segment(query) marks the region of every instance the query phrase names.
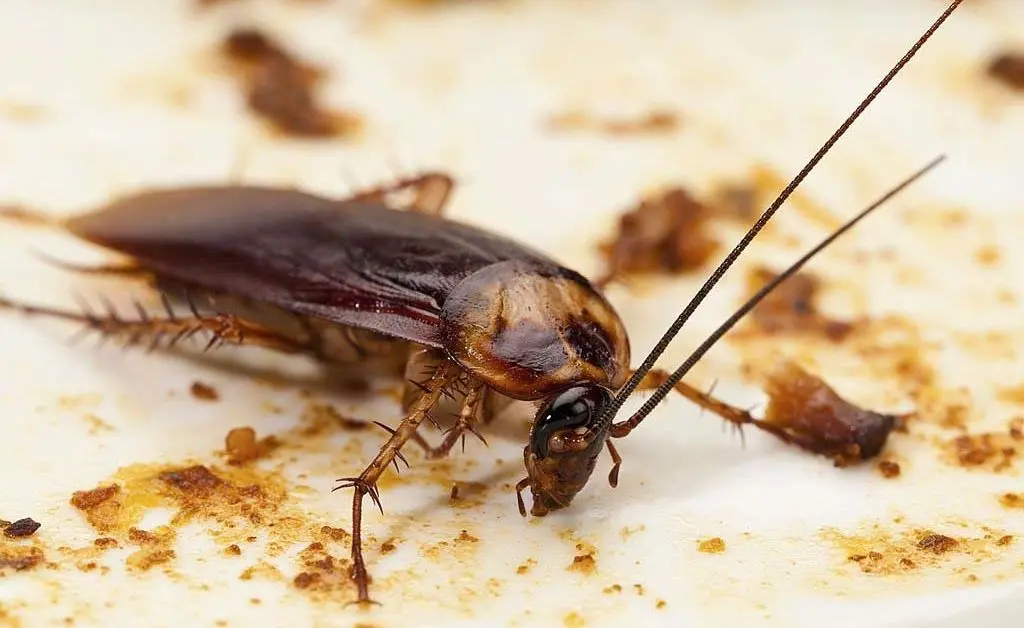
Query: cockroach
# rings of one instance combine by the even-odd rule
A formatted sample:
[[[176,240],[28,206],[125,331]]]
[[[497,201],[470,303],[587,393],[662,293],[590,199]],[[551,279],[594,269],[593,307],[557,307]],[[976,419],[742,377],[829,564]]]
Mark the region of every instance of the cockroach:
[[[377,423],[391,435],[359,476],[340,479],[335,490],[352,487],[352,574],[360,603],[370,603],[369,577],[362,553],[362,507],[366,495],[380,508],[377,480],[390,464],[407,463],[401,449],[412,440],[431,458],[445,457],[466,434],[479,436],[479,426],[512,400],[534,402],[537,408],[523,456],[527,475],[516,487],[519,511],[528,515],[522,493],[530,489],[534,517],[566,507],[587,483],[604,448],[614,461],[608,482],[615,487],[621,460],[611,440],[627,436],[673,390],[737,426],[753,425],[803,449],[822,453],[814,435],[786,433],[682,382],[682,378],[721,337],[770,292],[846,231],[940,162],[940,156],[881,197],[765,285],[720,326],[665,380],[630,418],[615,423],[616,415],[703,299],[819,161],[961,3],[955,0],[853,111],[721,262],[637,369],[630,370],[630,345],[624,324],[607,299],[585,277],[521,243],[441,216],[455,181],[446,174],[431,172],[341,199],[328,199],[290,189],[230,185],[156,190],[136,194],[61,223],[71,234],[127,256],[131,261],[123,266],[71,267],[84,272],[148,277],[162,294],[167,313],[157,316],[140,308],[137,317],[59,310],[0,298],[0,305],[26,314],[62,318],[137,346],[166,347],[197,334],[208,333],[211,347],[226,344],[259,346],[338,364],[390,364],[405,375],[404,418],[396,429]],[[431,446],[417,430],[444,396],[459,400],[461,411],[439,445]],[[182,299],[191,308],[188,317],[175,313],[170,298]],[[413,196],[405,208],[390,200],[398,192]],[[860,451],[864,458],[878,453],[876,446]]]

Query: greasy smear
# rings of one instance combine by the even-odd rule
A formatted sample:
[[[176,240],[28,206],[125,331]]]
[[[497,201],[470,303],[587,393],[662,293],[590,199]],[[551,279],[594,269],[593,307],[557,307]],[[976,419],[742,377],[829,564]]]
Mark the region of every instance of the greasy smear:
[[[1005,52],[998,55],[991,60],[987,69],[989,75],[1007,86],[1015,89],[1024,91],[1024,53],[1020,52]]]
[[[788,278],[777,287],[752,310],[750,320],[761,332],[769,334],[797,333],[818,335],[833,341],[842,341],[855,327],[851,323],[833,320],[821,314],[816,306],[816,299],[821,287],[820,279],[808,273],[800,272]],[[751,295],[778,275],[764,266],[754,270],[748,278],[749,291]]]
[[[979,536],[953,536],[922,528],[914,528],[897,532],[889,531],[875,525],[867,534],[850,534],[831,529],[823,532],[824,537],[831,541],[845,553],[845,560],[857,566],[861,572],[874,575],[900,575],[924,569],[933,569],[962,564],[964,557],[975,563],[996,558],[999,549],[1009,544],[1004,533],[982,527]]]
[[[809,373],[793,362],[785,361],[768,373],[765,389],[770,399],[761,426],[809,450],[833,458],[838,467],[856,460],[873,458],[882,450],[890,433],[896,424],[898,417],[859,408],[843,399],[821,379]]]
[[[298,60],[278,43],[262,32],[252,29],[240,29],[229,33],[222,46],[222,52],[231,62],[244,84],[249,108],[284,134],[309,138],[336,137],[353,133],[360,127],[359,119],[352,114],[325,110],[316,100],[315,90],[324,73],[320,68]]]
[[[709,219],[712,213],[683,188],[672,188],[657,196],[643,200],[640,204],[620,217],[617,234],[612,239],[599,245],[608,269],[604,278],[598,281],[598,285],[604,285],[612,280],[635,274],[668,273],[680,273],[701,268],[719,248],[719,243],[710,232]]]
[[[24,538],[34,535],[42,525],[30,518],[24,518],[13,522],[0,521],[0,527],[3,531],[3,536],[10,538]]]
[[[567,112],[550,117],[546,125],[549,130],[560,132],[577,132],[586,131],[615,136],[644,135],[666,134],[675,131],[680,125],[679,117],[675,112],[664,110],[655,110],[634,118],[616,118],[600,117],[577,111]]]
[[[697,548],[699,552],[710,554],[719,554],[724,552],[726,548],[726,544],[724,540],[719,537],[712,537],[712,538],[704,540],[698,542]]]
[[[945,446],[947,462],[964,468],[1000,472],[1012,469],[1024,448],[1024,419],[1017,418],[1011,421],[1006,432],[987,432],[961,435],[946,442]]]

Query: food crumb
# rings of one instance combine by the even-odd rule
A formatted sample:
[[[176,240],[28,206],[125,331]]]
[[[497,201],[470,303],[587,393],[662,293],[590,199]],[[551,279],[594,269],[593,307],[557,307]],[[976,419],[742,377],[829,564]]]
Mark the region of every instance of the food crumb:
[[[798,272],[783,281],[751,311],[750,319],[760,332],[768,334],[786,333],[818,335],[835,342],[843,341],[856,328],[852,323],[830,319],[821,313],[816,303],[823,284],[819,277],[806,272]],[[776,277],[777,273],[765,267],[757,267],[748,276],[748,291],[751,296]]]
[[[883,460],[878,463],[878,469],[882,476],[888,479],[892,479],[900,476],[901,472],[901,468],[899,464],[893,461],[887,460]]]
[[[584,618],[578,613],[573,611],[564,616],[563,623],[566,628],[582,628],[585,624]]]
[[[119,547],[119,543],[116,539],[108,537],[98,537],[93,542],[96,547],[102,549],[110,549]]]
[[[604,588],[603,591],[606,594],[617,594],[621,593],[622,589],[621,584],[613,584]]]
[[[1005,507],[1009,509],[1024,509],[1024,493],[1014,493],[1008,492],[999,496],[1000,503]]]
[[[388,540],[381,544],[380,549],[381,553],[386,554],[393,552],[397,548],[393,540]]]
[[[212,386],[200,381],[194,381],[190,387],[190,394],[196,399],[206,401],[215,401],[219,400],[219,392]]]
[[[260,459],[280,444],[273,435],[257,441],[255,430],[250,427],[232,428],[225,437],[225,455],[229,464],[240,465]]]
[[[667,605],[666,601],[662,599],[659,599],[656,604],[656,608],[660,610],[660,609],[664,609]]]
[[[223,54],[234,64],[245,85],[247,102],[250,109],[286,135],[310,138],[336,137],[353,133],[361,126],[360,118],[350,113],[325,110],[317,101],[314,90],[324,74],[321,69],[297,60],[294,56],[266,34],[254,29],[240,29],[229,33],[222,46]]]
[[[698,542],[697,550],[707,554],[718,554],[724,552],[726,548],[726,544],[724,540],[718,537],[714,537]]]
[[[1024,447],[1024,438],[1019,419],[1014,419],[1006,432],[990,432],[960,435],[946,443],[947,459],[965,468],[982,468],[995,472],[1001,472],[1013,467],[1016,459]]]
[[[990,76],[998,80],[1007,86],[1019,90],[1024,90],[1024,53],[1016,52],[1005,52],[997,55],[990,62],[987,69]]]
[[[165,548],[151,549],[139,549],[127,557],[126,563],[129,568],[138,571],[147,571],[156,566],[168,563],[174,559],[176,555],[174,550]]]
[[[880,453],[897,422],[898,417],[859,408],[842,398],[822,380],[791,361],[784,361],[769,373],[766,379],[765,390],[769,397],[769,403],[759,427],[773,433],[778,431],[787,438],[798,440],[805,449],[832,458],[837,466],[843,466],[857,459],[866,460]]]
[[[517,567],[516,572],[519,575],[524,575],[530,571],[538,562],[534,559],[528,559]]]
[[[996,541],[996,545],[1001,547],[1010,545],[1013,542],[1014,538],[1012,535],[1003,535]]]
[[[3,535],[8,538],[24,538],[29,537],[35,534],[42,525],[30,518],[23,518],[16,521],[1,526],[3,529]]]
[[[614,238],[599,245],[599,249],[605,259],[607,271],[604,277],[595,282],[599,287],[629,275],[659,273],[680,273],[701,268],[719,248],[719,243],[710,231],[711,211],[684,189],[676,187],[667,190],[659,195],[644,199],[634,208],[620,216],[617,233]]]
[[[925,536],[918,543],[918,548],[928,550],[936,554],[940,554],[957,549],[959,545],[957,540],[941,534],[932,533]]]
[[[240,556],[242,552],[240,548],[237,544],[231,544],[224,549],[224,554],[231,556]]]

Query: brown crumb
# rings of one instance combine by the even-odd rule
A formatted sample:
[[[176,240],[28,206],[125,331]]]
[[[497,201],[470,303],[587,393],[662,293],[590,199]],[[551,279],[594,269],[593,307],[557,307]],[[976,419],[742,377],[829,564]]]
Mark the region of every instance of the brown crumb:
[[[852,323],[830,319],[819,312],[816,303],[817,296],[821,288],[821,279],[809,273],[798,272],[781,283],[751,311],[750,320],[760,332],[768,334],[812,334],[837,342],[844,340],[855,328]],[[764,267],[758,267],[750,275],[748,281],[748,289],[751,296],[767,283],[775,279],[776,273]]]
[[[236,544],[231,544],[224,549],[224,553],[229,556],[240,556],[242,552],[240,547]]]
[[[329,526],[321,526],[320,533],[334,541],[345,541],[350,535],[347,530],[340,528],[336,528]]]
[[[1011,535],[1003,535],[996,541],[996,545],[1001,547],[1010,545],[1014,541],[1014,537]]]
[[[530,571],[538,562],[534,559],[528,559],[517,567],[516,572],[519,575],[524,575]]]
[[[656,603],[656,608],[660,610],[661,609],[665,608],[667,606],[667,602],[663,599],[659,599]]]
[[[655,110],[635,118],[600,118],[576,111],[559,114],[549,118],[546,125],[550,130],[562,132],[589,131],[615,136],[642,135],[649,135],[670,133],[676,130],[680,124],[679,116],[673,112],[665,110]]]
[[[1019,90],[1024,90],[1024,53],[1018,52],[1004,52],[994,57],[990,62],[987,69],[989,75],[998,80],[1007,86]]]
[[[456,542],[475,543],[479,542],[479,538],[469,534],[466,530],[461,530],[459,536],[455,540]]]
[[[176,557],[175,550],[164,548],[145,548],[137,551],[127,557],[126,564],[129,568],[138,571],[147,571],[156,566],[168,563]]]
[[[901,472],[901,468],[899,464],[893,461],[887,460],[883,460],[878,463],[878,469],[882,476],[888,479],[892,479],[900,476]]]
[[[806,449],[832,458],[839,467],[858,459],[865,460],[876,456],[884,447],[890,433],[896,424],[898,417],[862,409],[843,399],[821,379],[809,373],[793,362],[784,361],[767,375],[765,388],[770,400],[763,419],[758,426],[792,441]]]
[[[210,401],[215,401],[219,400],[219,392],[214,387],[199,381],[194,381],[190,387],[190,392],[193,397],[199,400]]]
[[[918,548],[930,551],[936,554],[942,554],[957,549],[959,545],[957,540],[941,534],[931,533],[922,538],[917,545]]]
[[[712,213],[683,188],[672,188],[657,196],[643,200],[640,204],[620,217],[617,234],[612,240],[602,243],[599,248],[605,258],[608,269],[606,275],[595,283],[603,286],[613,280],[630,275],[661,273],[681,273],[701,268],[719,248],[719,242],[710,234],[709,221]]]
[[[255,430],[249,427],[231,429],[225,437],[225,454],[229,464],[240,465],[257,460],[265,456],[280,444],[275,437],[271,436],[257,441]]]
[[[718,537],[713,537],[699,542],[698,543],[697,548],[699,552],[710,554],[718,554],[723,553],[726,549],[726,544],[724,540]]]
[[[1000,472],[1013,468],[1017,458],[1024,449],[1024,436],[1021,432],[1019,425],[1016,421],[1011,421],[1008,432],[991,432],[962,435],[946,442],[947,460],[965,468],[979,469]]]
[[[321,69],[298,60],[278,43],[262,32],[252,29],[239,29],[229,34],[223,44],[222,49],[225,56],[234,63],[246,85],[247,101],[251,110],[261,116],[281,132],[289,135],[311,138],[335,137],[350,134],[359,128],[360,120],[350,113],[325,111],[314,97],[314,90],[324,74]]]
[[[587,575],[593,574],[596,570],[596,562],[592,554],[582,554],[574,557],[572,562],[566,569],[570,571],[575,571]]]
[[[621,585],[616,583],[604,588],[602,593],[609,594],[617,594],[621,593],[622,589]]]
[[[25,571],[35,568],[44,562],[45,558],[43,550],[39,547],[22,545],[8,544],[0,544],[0,576],[8,569],[16,571]]]
[[[1000,503],[1006,508],[1011,509],[1024,509],[1024,493],[1012,493],[1008,492],[999,496]]]
[[[380,548],[381,554],[387,554],[396,550],[396,546],[393,540],[388,540],[381,544]]]
[[[3,526],[3,535],[8,538],[25,538],[34,535],[42,525],[30,518],[23,518]]]
[[[94,546],[101,549],[111,549],[119,547],[119,543],[116,539],[108,537],[98,537],[93,542]]]

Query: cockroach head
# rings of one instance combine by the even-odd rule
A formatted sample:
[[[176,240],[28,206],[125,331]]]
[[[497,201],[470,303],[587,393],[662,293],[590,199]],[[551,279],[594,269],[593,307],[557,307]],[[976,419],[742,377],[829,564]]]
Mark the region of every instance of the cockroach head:
[[[611,423],[603,419],[604,411],[612,399],[612,392],[600,385],[584,384],[568,388],[548,399],[539,408],[531,430],[529,442],[523,451],[533,502],[531,511],[534,516],[542,516],[553,510],[565,507],[586,484],[594,469],[597,459],[605,444]]]

